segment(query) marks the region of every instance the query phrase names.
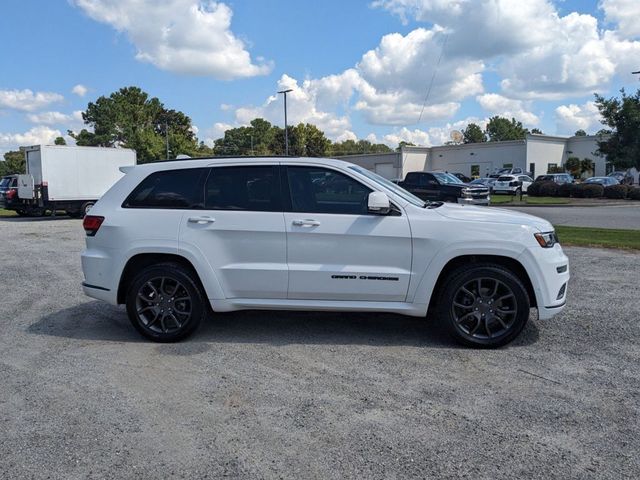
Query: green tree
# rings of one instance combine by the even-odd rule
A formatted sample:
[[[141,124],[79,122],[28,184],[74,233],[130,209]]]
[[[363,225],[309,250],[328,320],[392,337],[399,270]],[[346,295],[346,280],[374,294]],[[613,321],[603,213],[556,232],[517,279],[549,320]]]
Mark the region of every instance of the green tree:
[[[59,136],[55,138],[54,143],[56,145],[65,145],[67,144],[65,139],[63,137]]]
[[[272,155],[271,146],[276,130],[269,122],[261,118],[256,118],[250,122],[249,126],[244,126],[226,130],[223,137],[214,141],[214,150],[217,155],[238,155],[242,156],[247,155]]]
[[[602,117],[601,122],[612,130],[609,135],[598,140],[598,154],[605,156],[607,161],[612,163],[615,167],[624,169],[634,167],[640,169],[640,89],[633,95],[627,95],[624,89],[621,89],[621,98],[612,98],[606,99],[596,93],[595,98],[595,103]]]
[[[481,128],[481,127],[474,123],[469,123],[463,131],[463,140],[465,144],[474,143],[481,143],[487,141],[487,137],[485,133]]]
[[[587,136],[586,130],[580,129],[574,133],[574,136]]]
[[[588,158],[584,158],[584,159],[580,161],[580,173],[583,174],[588,174],[586,175],[591,176],[595,173],[594,170],[595,162],[592,160]]]
[[[17,150],[19,151],[9,151],[4,154],[4,161],[0,162],[0,176],[15,174],[22,174],[26,172],[24,152]]]
[[[415,146],[415,144],[410,142],[404,141],[404,140],[399,142],[398,147],[396,147],[395,151],[398,152],[400,152],[404,146]]]
[[[350,139],[340,142],[336,142],[331,145],[330,150],[330,154],[334,156],[357,154],[380,153],[388,153],[393,151],[387,145],[380,143],[374,144],[367,140],[354,140]]]
[[[83,129],[78,133],[69,132],[78,145],[131,148],[137,151],[138,162],[143,163],[166,158],[166,137],[169,142],[169,158],[175,158],[178,154],[195,155],[198,150],[197,138],[193,132],[190,118],[181,112],[166,109],[157,97],[150,98],[148,94],[137,87],[125,87],[107,97],[101,96],[94,102],[90,102],[82,115],[85,123],[91,127],[93,131]]]
[[[543,131],[537,128],[533,128],[530,133],[533,134],[543,135]]]
[[[566,171],[567,171],[575,178],[579,178],[581,171],[581,160],[577,157],[569,157],[566,161],[564,166]]]
[[[523,127],[522,123],[513,118],[509,120],[506,118],[498,116],[494,116],[489,121],[486,128],[486,132],[489,138],[489,141],[499,141],[518,140],[525,139],[527,133],[529,133],[527,129]]]

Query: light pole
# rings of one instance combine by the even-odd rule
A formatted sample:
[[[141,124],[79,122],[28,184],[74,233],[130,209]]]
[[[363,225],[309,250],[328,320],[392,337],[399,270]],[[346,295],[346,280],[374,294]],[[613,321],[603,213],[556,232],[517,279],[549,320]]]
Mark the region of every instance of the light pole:
[[[279,94],[283,94],[284,98],[284,110],[285,130],[285,156],[289,155],[288,133],[287,116],[287,93],[291,92],[292,90],[293,89],[289,89],[285,90],[276,92]]]

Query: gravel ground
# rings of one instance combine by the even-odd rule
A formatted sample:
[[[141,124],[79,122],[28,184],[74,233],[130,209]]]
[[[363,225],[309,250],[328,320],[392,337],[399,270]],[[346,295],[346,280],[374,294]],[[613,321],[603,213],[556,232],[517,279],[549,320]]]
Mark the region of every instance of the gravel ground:
[[[640,368],[639,254],[598,249],[567,248],[573,271],[568,307],[563,314],[549,321],[532,320],[521,337],[512,345],[496,351],[477,351],[454,346],[433,323],[394,315],[248,312],[219,315],[207,322],[187,343],[161,346],[140,340],[121,309],[90,300],[81,293],[79,256],[84,240],[79,221],[60,219],[29,221],[0,219],[0,314],[0,478],[324,478],[576,478],[638,478],[640,474]]]
[[[606,206],[593,206],[589,207],[577,206],[547,206],[539,207],[535,206],[517,207],[506,207],[543,218],[555,225],[560,225],[584,227],[609,228],[630,229],[640,229],[640,204],[637,202],[630,202],[626,205]]]

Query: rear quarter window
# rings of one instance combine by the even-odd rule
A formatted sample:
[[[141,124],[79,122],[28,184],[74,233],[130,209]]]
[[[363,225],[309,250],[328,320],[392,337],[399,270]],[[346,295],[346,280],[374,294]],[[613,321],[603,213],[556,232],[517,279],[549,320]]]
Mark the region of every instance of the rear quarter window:
[[[144,179],[127,198],[123,204],[123,208],[147,208],[170,209],[200,209],[204,207],[204,180],[208,171],[208,168],[194,168],[192,169],[185,169],[161,171],[153,173]]]

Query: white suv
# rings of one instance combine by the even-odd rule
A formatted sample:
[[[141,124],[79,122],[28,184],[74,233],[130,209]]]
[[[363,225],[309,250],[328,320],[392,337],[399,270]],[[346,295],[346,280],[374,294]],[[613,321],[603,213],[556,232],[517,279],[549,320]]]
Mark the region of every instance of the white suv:
[[[443,322],[455,339],[469,346],[497,347],[514,339],[526,324],[532,306],[538,308],[540,319],[548,319],[563,309],[569,277],[568,260],[557,241],[553,228],[546,220],[505,210],[423,201],[376,174],[347,162],[325,159],[253,158],[249,159],[206,159],[156,163],[134,167],[98,201],[84,221],[88,245],[82,256],[85,294],[115,304],[125,304],[132,324],[144,337],[163,342],[180,340],[193,332],[208,313],[250,309],[273,309],[392,312],[425,318],[428,312]]]

